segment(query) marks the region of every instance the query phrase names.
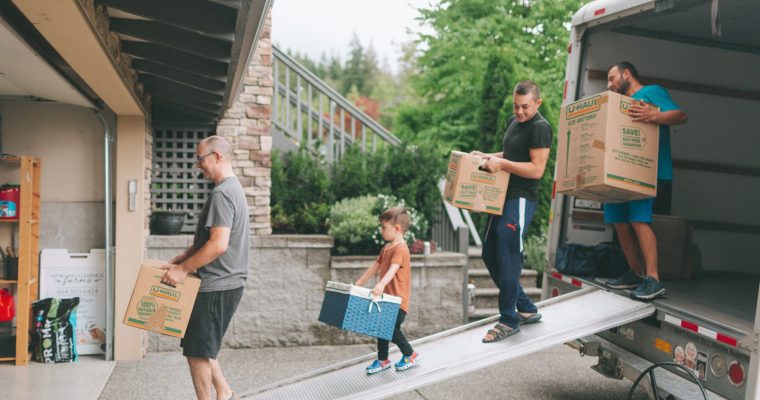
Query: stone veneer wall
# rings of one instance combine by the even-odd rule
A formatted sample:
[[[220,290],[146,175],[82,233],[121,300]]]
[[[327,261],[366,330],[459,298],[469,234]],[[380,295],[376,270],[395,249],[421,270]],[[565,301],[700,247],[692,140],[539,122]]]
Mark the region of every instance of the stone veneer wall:
[[[271,10],[261,31],[257,46],[249,66],[238,98],[217,124],[216,133],[226,138],[233,144],[235,157],[233,168],[245,191],[249,205],[251,233],[255,235],[264,235],[271,234],[270,213],[270,196],[271,180],[270,175],[272,142],[271,125],[273,86],[272,69]]]
[[[331,257],[332,238],[324,235],[266,235],[252,237],[251,263],[245,292],[222,345],[228,348],[253,348],[257,347],[371,343],[375,339],[339,330],[317,321],[326,282],[332,280],[351,282],[358,278],[376,257]],[[463,254],[441,252],[427,257],[412,255],[412,270],[413,290],[409,317],[402,327],[410,340],[463,324],[463,295],[467,259]],[[149,236],[148,241],[148,258],[169,260],[191,244],[191,235],[175,236]],[[179,340],[168,336],[150,333],[147,345],[149,351],[179,351]]]

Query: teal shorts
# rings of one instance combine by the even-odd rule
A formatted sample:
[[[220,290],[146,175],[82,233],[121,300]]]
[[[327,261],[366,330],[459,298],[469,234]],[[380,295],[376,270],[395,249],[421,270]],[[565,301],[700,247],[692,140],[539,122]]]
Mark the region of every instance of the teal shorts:
[[[646,198],[648,199],[637,200],[621,203],[614,203],[604,204],[604,221],[609,224],[616,223],[630,222],[651,223],[653,218],[653,211],[655,198]]]

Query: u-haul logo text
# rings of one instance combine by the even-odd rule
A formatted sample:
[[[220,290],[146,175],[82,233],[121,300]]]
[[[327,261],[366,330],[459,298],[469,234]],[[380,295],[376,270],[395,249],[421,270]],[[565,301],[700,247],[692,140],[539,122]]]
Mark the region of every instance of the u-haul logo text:
[[[632,104],[630,100],[625,98],[622,98],[620,104],[620,112],[627,115],[630,115],[630,108]]]
[[[153,285],[150,290],[150,294],[154,296],[163,298],[174,301],[179,301],[180,295],[179,291],[169,289]]]
[[[496,179],[495,177],[491,175],[474,172],[472,172],[470,178],[473,182],[483,183],[488,184],[495,184]]]
[[[601,106],[598,101],[601,96],[596,96],[591,98],[579,101],[566,106],[566,119],[571,119],[586,114],[597,111],[601,108]]]

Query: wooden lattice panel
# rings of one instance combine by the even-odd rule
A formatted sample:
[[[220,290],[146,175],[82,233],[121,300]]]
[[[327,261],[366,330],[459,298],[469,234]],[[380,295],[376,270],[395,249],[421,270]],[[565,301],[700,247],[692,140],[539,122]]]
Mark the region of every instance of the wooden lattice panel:
[[[153,210],[159,209],[187,211],[189,215],[186,219],[182,232],[193,232],[200,212],[209,192],[213,186],[211,182],[203,178],[202,173],[197,167],[195,149],[199,141],[213,134],[211,129],[157,129],[154,133],[151,190],[151,202]]]

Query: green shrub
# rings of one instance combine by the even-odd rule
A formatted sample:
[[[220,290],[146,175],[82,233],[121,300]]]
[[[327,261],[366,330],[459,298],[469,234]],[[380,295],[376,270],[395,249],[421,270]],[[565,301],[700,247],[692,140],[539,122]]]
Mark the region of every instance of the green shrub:
[[[410,146],[402,145],[397,147],[389,146],[379,149],[373,153],[363,153],[358,146],[351,146],[342,159],[333,166],[330,190],[338,199],[349,198],[380,193],[389,193],[404,201],[405,205],[419,211],[427,221],[433,222],[441,199],[437,183],[445,172],[447,158],[440,157],[440,152],[429,146]],[[427,224],[420,237],[429,237],[429,228]]]
[[[329,215],[329,205],[338,200],[382,193],[391,193],[407,207],[418,211],[424,224],[420,224],[415,238],[430,238],[430,226],[427,222],[433,222],[441,200],[437,182],[445,171],[446,159],[440,156],[440,151],[428,147],[402,146],[386,146],[374,152],[362,152],[360,146],[350,146],[340,160],[335,163],[329,171],[325,164],[311,152],[304,148],[282,155],[274,153],[272,163],[272,200],[271,220],[274,233],[327,233],[326,220]]]
[[[431,223],[435,222],[437,216],[436,211],[440,205],[441,197],[437,182],[445,175],[448,156],[442,158],[439,153],[429,146],[408,146],[404,145],[397,148],[387,149],[383,154],[385,161],[381,180],[382,184],[380,193],[389,193],[405,201],[406,205],[419,211]],[[430,233],[427,228],[424,232],[423,238],[428,237]]]
[[[385,209],[399,205],[406,207],[412,221],[410,228],[405,234],[404,238],[406,242],[410,244],[423,235],[428,229],[427,221],[418,211],[405,205],[404,201],[392,196],[382,195],[377,196],[367,195],[338,201],[331,209],[329,223],[330,227],[329,234],[333,236],[335,241],[333,252],[339,255],[376,255],[385,243],[380,231],[379,218]]]
[[[378,198],[374,196],[363,196],[354,198],[341,200],[331,207],[329,223],[330,228],[328,233],[334,237],[335,242],[333,252],[339,255],[352,254],[356,255],[377,253],[382,246],[375,243],[373,239],[373,232],[378,230],[378,217],[373,214]]]
[[[373,210],[373,215],[376,215],[378,220],[380,216],[387,209],[398,206],[405,207],[410,217],[411,223],[409,229],[405,232],[404,237],[405,242],[410,245],[418,239],[424,238],[428,230],[428,224],[424,216],[420,214],[417,210],[406,205],[403,199],[400,200],[392,195],[385,195],[381,194],[377,196],[377,201]],[[384,245],[385,241],[382,237],[381,231],[378,228],[373,234],[373,241],[380,246]]]
[[[544,232],[539,235],[528,237],[524,244],[524,263],[526,268],[535,270],[541,273],[544,271],[546,255],[547,240],[547,236]]]
[[[375,172],[382,169],[382,165],[378,165],[381,160],[375,153],[366,152],[362,152],[359,146],[354,145],[349,147],[343,157],[333,165],[332,170],[330,186],[331,193],[338,199],[351,198],[378,193],[380,181]]]
[[[287,233],[310,234],[326,232],[326,220],[329,214],[329,209],[334,199],[330,190],[330,182],[326,167],[319,158],[303,147],[301,149],[281,155],[275,152],[272,158],[271,177],[272,181],[271,194],[272,207],[271,212],[272,227],[274,233]]]

